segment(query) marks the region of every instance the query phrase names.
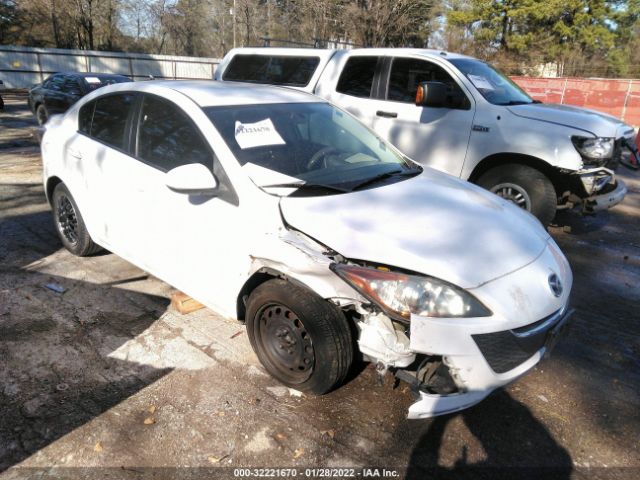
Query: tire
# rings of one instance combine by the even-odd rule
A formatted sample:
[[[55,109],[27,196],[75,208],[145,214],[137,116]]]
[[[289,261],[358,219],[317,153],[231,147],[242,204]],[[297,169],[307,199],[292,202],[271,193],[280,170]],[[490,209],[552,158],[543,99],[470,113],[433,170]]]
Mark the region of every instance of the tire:
[[[343,313],[335,306],[314,293],[298,285],[279,279],[273,279],[262,284],[253,291],[248,299],[246,320],[248,337],[257,356],[269,374],[284,384],[298,390],[319,395],[329,392],[340,385],[346,377],[353,362],[354,351],[351,330]]]
[[[483,174],[476,183],[486,189],[512,202],[536,216],[544,226],[549,225],[555,216],[557,207],[557,195],[554,187],[549,178],[537,169],[522,164],[508,164],[491,169]]]
[[[59,183],[54,189],[52,196],[52,211],[56,230],[64,246],[68,251],[77,256],[88,256],[96,253],[103,249],[91,239],[77,205],[68,189],[63,183]]]
[[[36,117],[37,121],[40,126],[44,125],[48,120],[49,118],[49,114],[47,109],[45,105],[41,104],[37,106],[36,111]]]

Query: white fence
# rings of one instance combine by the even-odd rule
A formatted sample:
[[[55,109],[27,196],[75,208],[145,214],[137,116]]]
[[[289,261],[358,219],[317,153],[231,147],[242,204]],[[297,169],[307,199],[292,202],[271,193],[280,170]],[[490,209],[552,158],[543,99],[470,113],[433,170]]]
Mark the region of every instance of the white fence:
[[[212,79],[216,66],[220,63],[220,59],[200,57],[189,57],[128,53],[24,47],[0,45],[0,80],[3,80],[5,88],[28,88],[43,81],[50,74],[67,71],[105,73],[115,73],[125,75],[135,80],[147,78],[151,75],[159,79]]]

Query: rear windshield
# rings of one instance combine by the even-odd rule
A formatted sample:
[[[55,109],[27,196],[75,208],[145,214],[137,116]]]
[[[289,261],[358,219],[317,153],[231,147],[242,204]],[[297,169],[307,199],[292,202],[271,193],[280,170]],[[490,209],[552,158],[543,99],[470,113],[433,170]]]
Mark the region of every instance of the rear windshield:
[[[223,75],[223,80],[300,87],[308,85],[320,61],[319,57],[274,56],[241,54],[233,57]]]
[[[111,76],[92,75],[88,76],[82,77],[85,87],[88,91],[92,91],[97,89],[101,87],[118,83],[130,82],[131,81],[128,77],[122,76]]]

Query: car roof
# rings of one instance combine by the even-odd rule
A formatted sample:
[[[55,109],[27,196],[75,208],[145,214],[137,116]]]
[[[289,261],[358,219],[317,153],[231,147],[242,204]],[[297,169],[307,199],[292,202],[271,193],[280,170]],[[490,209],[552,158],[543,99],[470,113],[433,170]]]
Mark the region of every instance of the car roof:
[[[173,81],[160,80],[156,81],[134,82],[138,90],[143,91],[158,87],[171,89],[186,95],[201,107],[255,104],[284,103],[293,103],[326,102],[320,98],[292,89],[267,85],[231,82],[220,82],[212,80],[183,80]],[[133,84],[128,84],[129,88]]]
[[[90,72],[57,72],[52,75],[66,75],[79,77],[83,78],[90,77],[103,77],[110,78],[108,77],[126,78],[130,78],[125,75],[121,74],[108,73]]]

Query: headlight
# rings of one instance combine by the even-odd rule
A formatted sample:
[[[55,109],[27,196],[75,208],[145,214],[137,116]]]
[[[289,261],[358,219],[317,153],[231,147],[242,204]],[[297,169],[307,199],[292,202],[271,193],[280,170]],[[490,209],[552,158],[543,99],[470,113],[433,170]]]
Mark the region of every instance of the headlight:
[[[599,160],[611,158],[614,150],[614,138],[605,138],[601,137],[595,138],[590,138],[578,136],[573,136],[572,141],[578,152],[587,160]]]
[[[429,317],[483,317],[493,314],[474,297],[464,290],[435,278],[394,272],[384,269],[377,269],[350,265],[332,264],[332,270],[369,300],[380,307],[389,315],[397,319],[406,321],[410,319],[411,314]]]

